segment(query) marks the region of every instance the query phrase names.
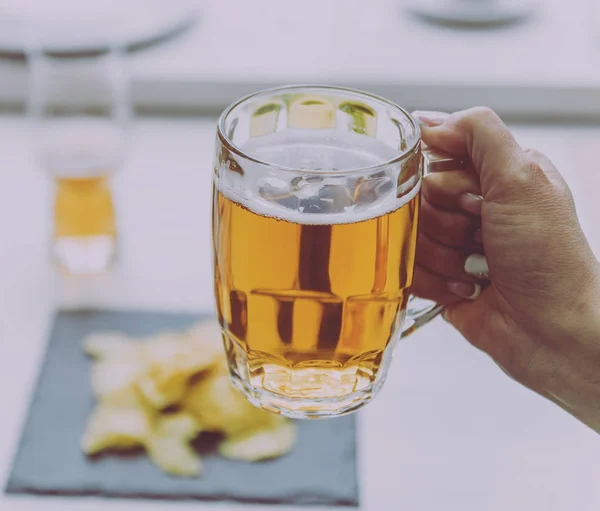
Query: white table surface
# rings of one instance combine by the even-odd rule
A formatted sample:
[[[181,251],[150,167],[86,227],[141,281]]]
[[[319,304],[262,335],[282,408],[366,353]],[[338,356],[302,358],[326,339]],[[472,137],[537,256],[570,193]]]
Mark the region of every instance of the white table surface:
[[[359,414],[360,490],[363,510],[558,511],[597,511],[600,507],[600,437],[550,403],[514,383],[440,319],[399,345],[388,381],[380,397]],[[0,404],[0,485],[8,476],[44,348],[53,311],[60,303],[195,311],[212,307],[209,241],[209,185],[213,151],[214,119],[142,119],[136,125],[130,158],[114,183],[121,237],[121,257],[112,275],[95,281],[69,282],[56,277],[49,262],[47,241],[50,234],[52,187],[31,160],[25,124],[21,118],[0,117]],[[600,237],[598,195],[600,172],[596,150],[600,145],[600,127],[520,127],[514,128],[522,143],[545,150],[565,173],[578,202],[583,226],[600,254]],[[230,505],[67,498],[0,496],[1,511],[127,511],[169,509],[264,509]]]
[[[600,120],[600,0],[539,0],[538,15],[525,23],[496,30],[458,30],[427,24],[410,15],[404,7],[409,0],[251,0],[170,0],[195,4],[200,7],[200,21],[193,29],[171,40],[135,55],[132,65],[133,97],[137,104],[146,107],[185,110],[220,109],[238,97],[258,89],[281,84],[315,82],[359,87],[381,94],[410,108],[425,104],[441,110],[454,110],[483,103],[511,116],[591,117]],[[26,96],[26,72],[23,64],[0,61],[0,102],[22,102]]]

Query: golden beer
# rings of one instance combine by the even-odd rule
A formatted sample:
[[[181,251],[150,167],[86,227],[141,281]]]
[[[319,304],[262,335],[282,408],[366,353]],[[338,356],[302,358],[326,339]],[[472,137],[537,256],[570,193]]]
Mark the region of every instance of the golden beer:
[[[112,195],[110,190],[107,176],[96,176],[92,177],[70,178],[56,178],[57,188],[55,202],[55,227],[54,234],[55,238],[68,237],[115,236],[116,232]]]
[[[370,388],[376,383],[388,344],[397,340],[409,295],[413,275],[419,195],[394,211],[362,221],[329,225],[301,224],[259,214],[229,199],[215,187],[213,192],[215,251],[215,286],[219,319],[225,329],[231,366],[246,358],[246,365],[237,369],[246,373],[253,387],[292,398],[343,398]]]
[[[54,227],[53,246],[54,256],[58,264],[69,273],[77,274],[94,273],[106,270],[112,262],[116,247],[116,234],[115,217],[112,194],[110,188],[108,174],[78,177],[57,177],[54,210]]]

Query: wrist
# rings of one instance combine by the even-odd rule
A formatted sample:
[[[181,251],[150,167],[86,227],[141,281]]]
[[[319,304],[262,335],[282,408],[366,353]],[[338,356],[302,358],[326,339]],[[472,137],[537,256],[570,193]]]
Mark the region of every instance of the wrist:
[[[563,311],[564,323],[561,329],[563,338],[558,340],[553,350],[554,363],[543,383],[542,393],[600,434],[600,268],[596,268],[584,289],[580,289],[579,300],[576,307]]]

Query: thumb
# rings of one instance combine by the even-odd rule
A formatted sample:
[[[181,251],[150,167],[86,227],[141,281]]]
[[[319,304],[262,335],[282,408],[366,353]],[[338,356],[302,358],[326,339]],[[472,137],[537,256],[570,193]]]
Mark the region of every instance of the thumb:
[[[431,147],[455,155],[468,155],[475,170],[479,173],[483,192],[485,197],[486,189],[494,184],[500,186],[524,179],[523,170],[527,164],[527,156],[504,123],[494,111],[485,107],[478,107],[454,113],[445,117],[438,115],[432,123],[432,118],[424,119],[426,126],[422,128],[422,138],[424,143]],[[415,117],[419,118],[422,112],[416,112]]]

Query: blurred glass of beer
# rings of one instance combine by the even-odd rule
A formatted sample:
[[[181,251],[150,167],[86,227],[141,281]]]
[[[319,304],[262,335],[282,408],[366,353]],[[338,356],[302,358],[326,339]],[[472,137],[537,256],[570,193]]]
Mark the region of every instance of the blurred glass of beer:
[[[29,100],[29,113],[33,127],[35,152],[40,163],[55,181],[54,222],[52,249],[54,259],[60,268],[72,274],[85,274],[101,272],[109,268],[115,257],[117,232],[110,177],[121,163],[126,143],[129,110],[126,80],[121,52],[116,48],[84,53],[68,53],[55,48],[36,48],[30,53],[31,85]]]
[[[370,400],[382,385],[397,339],[438,313],[440,308],[430,303],[421,311],[409,305],[414,263],[423,157],[419,129],[410,115],[394,104],[369,94],[337,88],[297,86],[259,92],[229,107],[219,120],[213,182],[213,224],[214,278],[216,302],[233,384],[255,405],[296,418],[328,417],[352,412]]]

